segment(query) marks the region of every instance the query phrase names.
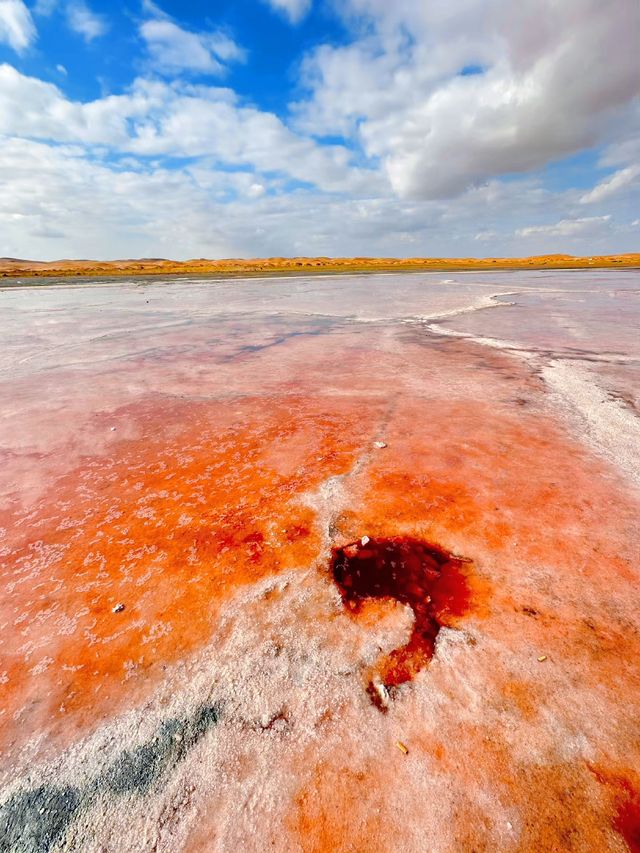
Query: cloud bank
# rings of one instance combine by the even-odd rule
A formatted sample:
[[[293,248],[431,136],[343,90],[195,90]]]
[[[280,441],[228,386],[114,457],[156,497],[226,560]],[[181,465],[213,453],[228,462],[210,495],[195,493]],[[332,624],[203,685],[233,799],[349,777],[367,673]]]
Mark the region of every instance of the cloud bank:
[[[156,255],[160,252],[176,257],[280,254],[509,255],[555,251],[631,251],[636,249],[640,151],[640,103],[635,37],[640,28],[638,0],[562,0],[462,0],[454,6],[443,0],[345,0],[332,4],[345,38],[307,42],[292,69],[290,101],[277,110],[264,108],[234,86],[234,73],[251,71],[252,50],[243,37],[209,20],[201,28],[175,20],[146,0],[124,35],[138,46],[128,83],[91,99],[68,95],[72,72],[52,56],[51,79],[20,68],[19,58],[34,54],[37,22],[45,15],[79,34],[91,50],[96,38],[107,53],[116,25],[79,0],[58,3],[38,0],[36,21],[21,0],[0,0],[0,40],[18,59],[0,64],[0,254],[30,257]],[[268,0],[279,32],[299,33],[274,17],[308,28],[316,13],[307,0]],[[574,157],[587,163],[574,185]]]
[[[640,5],[633,0],[612,0],[605,4],[591,0],[519,0],[467,0],[454,6],[446,0],[423,3],[401,0],[390,5],[380,0],[348,0],[340,6],[346,19],[364,16],[368,23],[363,36],[345,47],[320,46],[304,64],[309,97],[298,104],[299,125],[314,134],[347,133],[358,139],[369,157],[379,159],[396,193],[402,197],[430,199],[450,197],[492,177],[509,173],[523,173],[607,139],[610,125],[621,118],[639,91],[637,40],[640,29]]]

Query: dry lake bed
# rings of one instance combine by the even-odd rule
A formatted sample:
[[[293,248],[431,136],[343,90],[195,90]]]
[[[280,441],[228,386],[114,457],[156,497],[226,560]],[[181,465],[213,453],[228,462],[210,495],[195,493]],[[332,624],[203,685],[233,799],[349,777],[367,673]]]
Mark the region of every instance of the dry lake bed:
[[[4,286],[0,293],[0,848],[3,853],[254,853],[452,853],[470,851],[621,853],[640,849],[640,271],[592,271],[423,274],[216,280],[51,282],[42,287]]]

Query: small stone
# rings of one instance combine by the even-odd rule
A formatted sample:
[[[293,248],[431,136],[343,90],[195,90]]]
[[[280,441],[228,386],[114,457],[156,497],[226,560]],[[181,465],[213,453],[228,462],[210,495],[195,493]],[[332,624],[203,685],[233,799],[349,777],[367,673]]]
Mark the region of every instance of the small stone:
[[[543,662],[547,660],[547,656],[546,655],[542,655],[537,658],[538,662]]]
[[[111,426],[113,427],[110,427],[110,431],[116,431],[116,427],[115,426]]]
[[[410,752],[404,743],[400,741],[397,741],[396,744],[397,748],[405,755],[406,755]]]
[[[369,543],[370,539],[369,537],[365,535],[361,538],[360,542],[362,546],[366,546]]]
[[[389,693],[385,685],[376,678],[372,683],[373,689],[377,695],[376,704],[381,708],[387,708],[389,705]]]
[[[386,443],[382,441],[375,441],[373,446],[379,449],[383,449],[387,447]]]
[[[113,607],[113,613],[119,613],[125,610],[125,606],[123,603],[119,603]]]

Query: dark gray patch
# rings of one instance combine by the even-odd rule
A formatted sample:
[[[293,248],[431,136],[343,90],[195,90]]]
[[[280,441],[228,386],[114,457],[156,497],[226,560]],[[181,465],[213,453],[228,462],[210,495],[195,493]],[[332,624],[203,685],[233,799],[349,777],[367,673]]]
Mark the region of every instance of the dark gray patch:
[[[164,722],[152,740],[131,751],[127,750],[121,753],[113,763],[96,782],[98,789],[107,789],[115,794],[138,793],[146,793],[150,788],[165,772],[174,767],[185,757],[187,752],[197,743],[210,727],[217,722],[218,712],[215,706],[202,706],[192,718],[178,719],[171,719]]]
[[[105,771],[83,789],[68,787],[42,786],[17,793],[0,806],[0,853],[46,853],[60,840],[80,809],[89,806],[96,795],[103,790],[119,796],[133,793],[144,794],[166,772],[183,760],[188,752],[218,720],[219,710],[215,705],[199,707],[192,717],[166,720],[151,740],[136,749],[123,751]]]
[[[116,794],[124,794],[136,791],[143,793],[147,791],[153,783],[164,771],[172,759],[173,738],[175,731],[169,722],[160,730],[153,740],[131,751],[123,751],[97,781],[97,789],[107,789]]]
[[[190,721],[188,742],[190,747],[196,744],[201,737],[214,725],[218,722],[220,711],[219,706],[215,705],[209,706],[201,706]]]
[[[272,340],[262,344],[247,344],[239,346],[236,352],[221,358],[221,362],[230,362],[242,357],[254,354],[277,347],[299,337],[312,336],[319,336],[329,332],[340,324],[332,317],[318,317],[314,323],[302,324],[302,328],[286,328],[287,324],[282,324],[285,328],[279,333],[275,332]]]
[[[37,788],[16,793],[0,807],[0,852],[5,853],[45,853],[61,838],[69,824],[75,816],[81,804],[81,792],[74,787],[59,788],[52,786],[41,786]]]

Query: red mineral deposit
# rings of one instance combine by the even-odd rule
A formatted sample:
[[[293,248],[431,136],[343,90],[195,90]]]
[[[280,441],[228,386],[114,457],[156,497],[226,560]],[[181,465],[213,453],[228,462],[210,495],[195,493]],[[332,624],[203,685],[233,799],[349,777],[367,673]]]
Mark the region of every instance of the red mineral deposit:
[[[382,701],[386,692],[412,679],[431,659],[440,627],[453,617],[462,615],[468,609],[470,592],[466,580],[463,561],[432,545],[410,538],[371,539],[365,537],[332,551],[331,571],[346,607],[355,615],[359,612],[362,602],[370,598],[393,599],[412,608],[414,623],[408,642],[400,648],[394,650],[376,666],[378,681],[369,683],[368,692],[373,702],[382,709],[386,707]]]

